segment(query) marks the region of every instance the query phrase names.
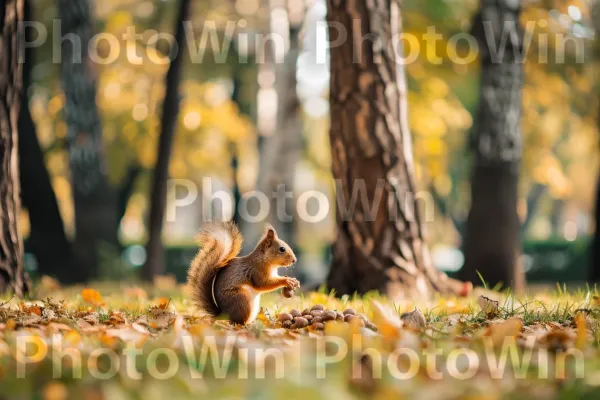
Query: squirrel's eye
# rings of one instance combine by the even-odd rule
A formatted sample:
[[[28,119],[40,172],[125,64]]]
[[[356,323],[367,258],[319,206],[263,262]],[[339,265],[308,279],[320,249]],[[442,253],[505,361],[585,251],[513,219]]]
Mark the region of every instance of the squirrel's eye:
[[[281,246],[279,249],[280,254],[281,253],[285,253],[286,250],[285,247]]]

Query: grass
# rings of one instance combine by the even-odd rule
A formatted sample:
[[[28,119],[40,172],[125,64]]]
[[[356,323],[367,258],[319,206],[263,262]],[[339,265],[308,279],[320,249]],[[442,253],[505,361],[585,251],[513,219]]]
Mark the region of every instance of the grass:
[[[323,290],[300,294],[289,300],[276,293],[262,297],[263,311],[255,323],[247,327],[233,327],[225,321],[210,323],[200,317],[188,299],[186,289],[169,279],[162,279],[149,288],[126,283],[98,283],[87,287],[61,287],[46,278],[37,286],[34,298],[24,302],[9,296],[0,297],[0,399],[47,399],[86,398],[149,399],[210,397],[215,398],[331,399],[358,398],[533,398],[598,398],[600,391],[600,363],[599,296],[595,287],[569,291],[559,284],[555,289],[515,296],[509,291],[499,293],[483,288],[466,298],[407,299],[393,302],[376,293],[338,298]],[[339,312],[351,307],[378,326],[377,332],[361,327],[359,323],[326,323],[324,331],[309,328],[287,331],[278,320],[279,314],[295,308],[301,311],[316,304]],[[417,308],[426,317],[423,327],[402,320],[401,315]],[[480,307],[480,294],[491,298],[491,306]]]

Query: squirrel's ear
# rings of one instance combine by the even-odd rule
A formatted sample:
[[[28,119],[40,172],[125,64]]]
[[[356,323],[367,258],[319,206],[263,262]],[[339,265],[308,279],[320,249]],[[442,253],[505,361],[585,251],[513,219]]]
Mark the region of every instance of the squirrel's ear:
[[[267,223],[265,227],[265,231],[262,238],[261,239],[260,244],[263,249],[270,248],[273,243],[276,237],[276,233],[275,230],[271,224]]]

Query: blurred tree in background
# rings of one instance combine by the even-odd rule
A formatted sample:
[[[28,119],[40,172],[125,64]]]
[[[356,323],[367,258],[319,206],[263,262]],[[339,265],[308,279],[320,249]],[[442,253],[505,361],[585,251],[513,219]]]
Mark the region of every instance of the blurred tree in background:
[[[0,4],[0,78],[0,140],[2,144],[0,148],[0,219],[1,223],[0,236],[0,293],[10,290],[20,297],[29,292],[30,284],[28,276],[24,269],[23,256],[23,246],[19,223],[20,201],[20,190],[18,168],[18,133],[17,129],[21,94],[22,96],[22,65],[20,61],[22,56],[18,38],[22,33],[22,23],[24,15],[23,0],[2,0]]]
[[[480,10],[474,18],[472,34],[478,40],[481,60],[481,90],[480,101],[471,142],[473,154],[473,170],[471,182],[471,206],[467,222],[464,242],[465,264],[460,273],[460,278],[479,284],[481,274],[492,287],[499,284],[510,286],[520,291],[524,289],[524,274],[518,260],[520,253],[520,223],[517,211],[518,191],[522,145],[520,128],[521,112],[521,90],[523,79],[522,55],[524,31],[519,25],[520,4],[510,1],[503,2],[482,0]],[[500,54],[503,43],[507,44]]]
[[[190,0],[180,0],[179,10],[175,24],[175,41],[171,46],[177,46],[177,52],[174,56],[165,79],[166,92],[163,103],[161,130],[157,148],[157,159],[153,174],[152,189],[149,198],[151,203],[148,223],[149,237],[146,248],[147,259],[142,274],[143,278],[150,281],[157,275],[164,274],[165,266],[164,248],[162,241],[162,231],[165,215],[169,161],[171,156],[175,132],[175,126],[180,110],[179,88],[182,71],[182,62],[186,43],[184,26],[185,21],[189,21],[190,9]]]
[[[98,277],[101,247],[117,252],[119,247],[118,235],[119,217],[117,211],[117,190],[109,183],[104,147],[102,121],[96,104],[97,90],[97,69],[89,55],[90,42],[95,31],[94,21],[90,3],[86,0],[59,0],[58,7],[62,34],[61,49],[61,79],[65,97],[64,109],[66,124],[70,179],[73,197],[75,238],[73,246],[78,267],[70,271],[69,277],[74,281],[79,282]]]
[[[74,265],[70,243],[66,235],[56,196],[52,187],[50,176],[46,167],[44,154],[38,140],[37,131],[29,109],[29,102],[32,90],[32,70],[35,64],[34,49],[30,47],[25,50],[25,61],[23,65],[23,91],[19,116],[19,171],[21,187],[21,194],[23,205],[29,215],[30,229],[26,250],[34,253],[37,259],[39,272],[68,281]],[[33,16],[31,0],[24,0],[24,20],[31,21]],[[25,27],[25,39],[30,43],[35,40],[34,29]]]

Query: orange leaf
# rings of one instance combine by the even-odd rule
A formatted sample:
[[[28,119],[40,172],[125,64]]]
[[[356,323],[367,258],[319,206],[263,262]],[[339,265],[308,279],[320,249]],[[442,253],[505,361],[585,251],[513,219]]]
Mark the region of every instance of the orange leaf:
[[[158,303],[154,308],[162,310],[166,310],[171,300],[164,297],[162,297],[158,299]]]
[[[88,288],[81,290],[81,296],[84,301],[89,304],[95,305],[97,306],[102,304],[102,297],[99,292],[93,289]]]
[[[20,308],[24,313],[29,314],[34,314],[40,316],[42,315],[42,309],[41,307],[36,305],[28,306],[25,303],[21,302],[20,304]]]

